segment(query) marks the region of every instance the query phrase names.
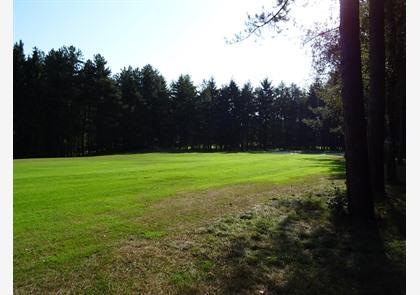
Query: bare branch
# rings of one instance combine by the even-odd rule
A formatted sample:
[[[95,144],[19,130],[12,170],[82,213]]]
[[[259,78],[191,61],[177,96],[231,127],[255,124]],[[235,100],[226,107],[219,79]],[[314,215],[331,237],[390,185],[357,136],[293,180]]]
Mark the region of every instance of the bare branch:
[[[277,22],[280,20],[285,19],[285,15],[281,16],[282,11],[287,13],[286,7],[290,1],[291,0],[284,0],[283,4],[281,6],[275,14],[268,14],[268,19],[263,20],[262,23],[258,23],[258,20],[255,21],[247,24],[252,27],[248,30],[247,34],[244,38],[240,33],[235,35],[235,40],[229,42],[230,44],[242,42],[250,37],[259,30],[268,24],[272,23],[273,22]],[[260,17],[264,15],[262,14],[261,13]],[[255,17],[258,19],[258,16]]]
[[[317,38],[325,35],[331,32],[336,31],[340,28],[338,27],[336,27],[319,33],[314,36],[313,36],[307,40],[304,41],[303,46],[304,46],[312,41]]]

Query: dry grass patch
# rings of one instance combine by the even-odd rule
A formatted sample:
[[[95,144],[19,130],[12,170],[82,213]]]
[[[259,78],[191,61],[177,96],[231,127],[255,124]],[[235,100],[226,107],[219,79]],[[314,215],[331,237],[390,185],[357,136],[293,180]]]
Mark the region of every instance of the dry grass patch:
[[[305,190],[318,183],[325,183],[326,177],[312,177],[306,179],[306,184],[301,183],[290,185],[262,184],[264,183],[238,185],[230,186],[217,189],[209,189],[204,191],[183,193],[157,202],[148,207],[142,216],[136,218],[135,222],[144,226],[153,233],[156,230],[164,231],[167,234],[176,234],[185,230],[189,230],[193,227],[201,226],[212,221],[212,219],[234,212],[240,212],[255,205],[268,200],[273,197],[280,195],[289,195],[296,194]]]

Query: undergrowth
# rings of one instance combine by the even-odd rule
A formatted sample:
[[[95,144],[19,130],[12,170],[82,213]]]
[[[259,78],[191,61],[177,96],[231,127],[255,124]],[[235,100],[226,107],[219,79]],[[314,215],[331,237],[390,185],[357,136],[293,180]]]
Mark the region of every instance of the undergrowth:
[[[207,227],[196,230],[201,244],[194,257],[198,264],[208,261],[205,270],[197,266],[196,271],[201,274],[195,276],[207,292],[218,294],[405,294],[405,237],[396,229],[395,206],[391,206],[403,195],[392,195],[388,203],[381,204],[380,208],[379,223],[380,241],[373,239],[367,234],[359,234],[365,229],[353,229],[349,221],[347,201],[343,184],[334,183],[318,190],[310,190],[297,195],[281,196],[239,214],[226,216]],[[189,286],[193,293],[199,293],[192,282]]]

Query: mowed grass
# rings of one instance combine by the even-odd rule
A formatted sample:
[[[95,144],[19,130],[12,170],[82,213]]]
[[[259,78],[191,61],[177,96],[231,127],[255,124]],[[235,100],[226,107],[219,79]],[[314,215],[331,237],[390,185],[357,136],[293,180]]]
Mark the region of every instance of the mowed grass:
[[[158,239],[168,234],[168,219],[164,225],[160,220],[165,220],[165,216],[158,215],[171,213],[171,225],[175,229],[177,224],[187,220],[194,222],[208,217],[191,214],[187,219],[183,214],[166,210],[159,211],[159,202],[187,193],[193,198],[195,193],[242,185],[253,185],[256,193],[261,186],[283,186],[306,181],[321,176],[342,172],[342,167],[337,164],[341,158],[337,156],[270,153],[151,153],[147,154],[117,155],[79,158],[27,159],[14,161],[14,280],[16,290],[40,290],[46,281],[56,280],[56,284],[64,283],[67,273],[78,272],[84,263],[96,255],[105,255],[122,242],[127,240]],[[230,199],[241,197],[230,193]],[[208,200],[216,202],[219,195]]]

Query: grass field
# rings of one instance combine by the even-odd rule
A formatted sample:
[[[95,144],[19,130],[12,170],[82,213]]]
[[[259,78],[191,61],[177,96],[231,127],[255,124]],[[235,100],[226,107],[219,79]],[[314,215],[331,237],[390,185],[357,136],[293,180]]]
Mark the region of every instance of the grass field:
[[[213,226],[222,218],[244,212],[282,194],[290,195],[326,182],[343,172],[342,161],[340,156],[269,153],[189,153],[183,154],[152,153],[78,158],[14,160],[14,285],[16,293],[81,293],[92,294],[115,293],[140,293],[159,294],[185,292],[182,288],[202,279],[201,275],[187,275],[179,269],[191,265],[191,254],[192,232]],[[202,259],[197,262],[198,273],[206,273],[214,267],[214,260]]]

